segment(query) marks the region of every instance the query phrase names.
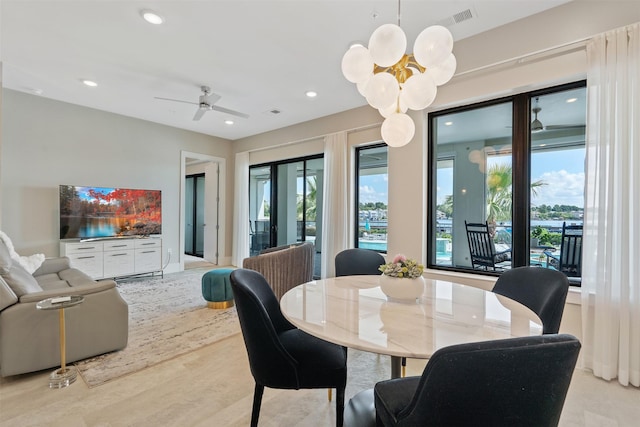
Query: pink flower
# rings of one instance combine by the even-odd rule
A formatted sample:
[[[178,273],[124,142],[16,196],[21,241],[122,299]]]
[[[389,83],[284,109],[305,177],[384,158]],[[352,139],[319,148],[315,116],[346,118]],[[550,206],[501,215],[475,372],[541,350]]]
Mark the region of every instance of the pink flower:
[[[407,260],[406,256],[402,254],[399,254],[395,256],[393,260],[393,263],[399,263],[404,262]]]

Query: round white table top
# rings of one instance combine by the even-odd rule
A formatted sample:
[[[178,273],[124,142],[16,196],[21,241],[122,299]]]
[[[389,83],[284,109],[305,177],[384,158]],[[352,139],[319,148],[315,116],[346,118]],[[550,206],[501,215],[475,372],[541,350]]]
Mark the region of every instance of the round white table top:
[[[429,358],[436,350],[449,345],[542,334],[541,320],[529,309],[514,300],[474,287],[441,280],[425,279],[425,290],[417,303],[388,302],[378,285],[378,276],[345,276],[308,282],[291,289],[282,297],[280,304],[283,314],[292,324],[312,335],[337,344],[361,350],[398,357]]]

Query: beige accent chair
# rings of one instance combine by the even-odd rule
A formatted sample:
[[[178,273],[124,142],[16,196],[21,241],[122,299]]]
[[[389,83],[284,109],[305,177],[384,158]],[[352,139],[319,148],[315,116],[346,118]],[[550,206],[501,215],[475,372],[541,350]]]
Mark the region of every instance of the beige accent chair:
[[[310,243],[302,243],[269,248],[262,251],[258,256],[243,259],[243,268],[257,271],[263,275],[272,288],[278,300],[289,290],[298,285],[313,280],[315,246]]]

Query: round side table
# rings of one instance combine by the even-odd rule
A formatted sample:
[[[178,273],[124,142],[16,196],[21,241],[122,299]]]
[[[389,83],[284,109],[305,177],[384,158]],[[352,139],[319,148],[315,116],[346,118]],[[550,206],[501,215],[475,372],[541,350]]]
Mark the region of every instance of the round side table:
[[[73,367],[66,367],[66,347],[65,324],[65,309],[79,304],[84,301],[84,296],[77,296],[56,297],[43,300],[36,304],[37,309],[44,310],[59,310],[59,324],[60,346],[60,351],[61,367],[50,374],[49,388],[63,388],[68,386],[76,380],[77,376],[77,370]]]

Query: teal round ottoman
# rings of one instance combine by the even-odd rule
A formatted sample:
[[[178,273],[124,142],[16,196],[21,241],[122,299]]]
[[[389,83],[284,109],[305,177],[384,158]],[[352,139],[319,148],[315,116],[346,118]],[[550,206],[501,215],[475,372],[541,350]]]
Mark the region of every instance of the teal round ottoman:
[[[228,308],[234,305],[232,289],[231,288],[230,275],[233,269],[215,269],[204,274],[202,278],[202,294],[204,298],[208,303],[208,308],[221,309]]]

